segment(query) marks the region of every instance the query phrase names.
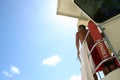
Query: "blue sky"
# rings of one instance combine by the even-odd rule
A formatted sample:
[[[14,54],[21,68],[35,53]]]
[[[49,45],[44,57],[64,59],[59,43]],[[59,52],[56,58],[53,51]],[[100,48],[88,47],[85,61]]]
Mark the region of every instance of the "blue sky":
[[[78,77],[80,77],[80,64],[76,57],[75,38],[75,34],[77,30],[76,26],[77,24],[77,19],[72,18],[58,15],[56,15],[57,4],[57,0],[42,0],[44,1],[38,0],[1,0],[0,3],[0,58],[0,80],[77,80]]]

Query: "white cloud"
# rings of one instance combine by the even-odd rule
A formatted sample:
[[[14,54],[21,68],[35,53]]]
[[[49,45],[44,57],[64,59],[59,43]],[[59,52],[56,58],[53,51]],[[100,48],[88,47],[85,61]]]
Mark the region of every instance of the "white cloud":
[[[20,74],[19,68],[17,68],[17,67],[12,65],[10,69],[11,73],[16,74]]]
[[[43,60],[43,65],[55,66],[59,61],[60,63],[61,58],[57,55],[55,55],[50,57],[49,57]]]
[[[81,75],[74,75],[69,79],[72,80],[81,80]]]
[[[3,74],[7,77],[12,77],[16,74],[20,74],[20,73],[19,69],[15,66],[12,65],[12,67],[11,65],[9,71],[5,70],[1,73]]]
[[[13,77],[13,75],[4,70],[2,73],[6,76],[9,77]]]

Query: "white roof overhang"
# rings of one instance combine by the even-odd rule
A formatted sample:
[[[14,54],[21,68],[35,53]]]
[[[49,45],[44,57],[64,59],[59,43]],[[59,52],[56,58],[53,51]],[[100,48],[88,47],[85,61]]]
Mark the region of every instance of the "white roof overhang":
[[[87,20],[89,19],[84,15],[86,14],[83,14],[83,13],[79,7],[74,3],[74,0],[58,0],[57,3],[58,1],[57,6],[57,14],[60,15],[67,16],[71,17],[76,18]]]

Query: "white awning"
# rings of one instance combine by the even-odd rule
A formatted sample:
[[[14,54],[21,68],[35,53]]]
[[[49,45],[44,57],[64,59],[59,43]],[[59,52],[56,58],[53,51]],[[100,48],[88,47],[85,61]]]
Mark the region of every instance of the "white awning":
[[[74,0],[58,0],[57,9],[57,13],[58,15],[62,15],[72,17],[82,19],[86,19],[84,20],[88,19],[82,12],[80,8],[74,3]]]

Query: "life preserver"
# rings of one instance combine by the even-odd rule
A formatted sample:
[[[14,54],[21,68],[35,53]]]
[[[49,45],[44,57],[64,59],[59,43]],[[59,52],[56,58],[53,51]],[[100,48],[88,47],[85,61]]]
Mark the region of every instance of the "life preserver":
[[[91,21],[88,22],[88,27],[90,31],[90,33],[93,39],[94,43],[98,43],[96,42],[103,40],[103,36],[102,36],[97,27],[95,23]],[[100,56],[101,60],[103,60],[110,57],[112,55],[110,55],[108,50],[104,42],[105,41],[101,41],[103,42],[99,43],[96,47],[98,51],[98,56]]]

